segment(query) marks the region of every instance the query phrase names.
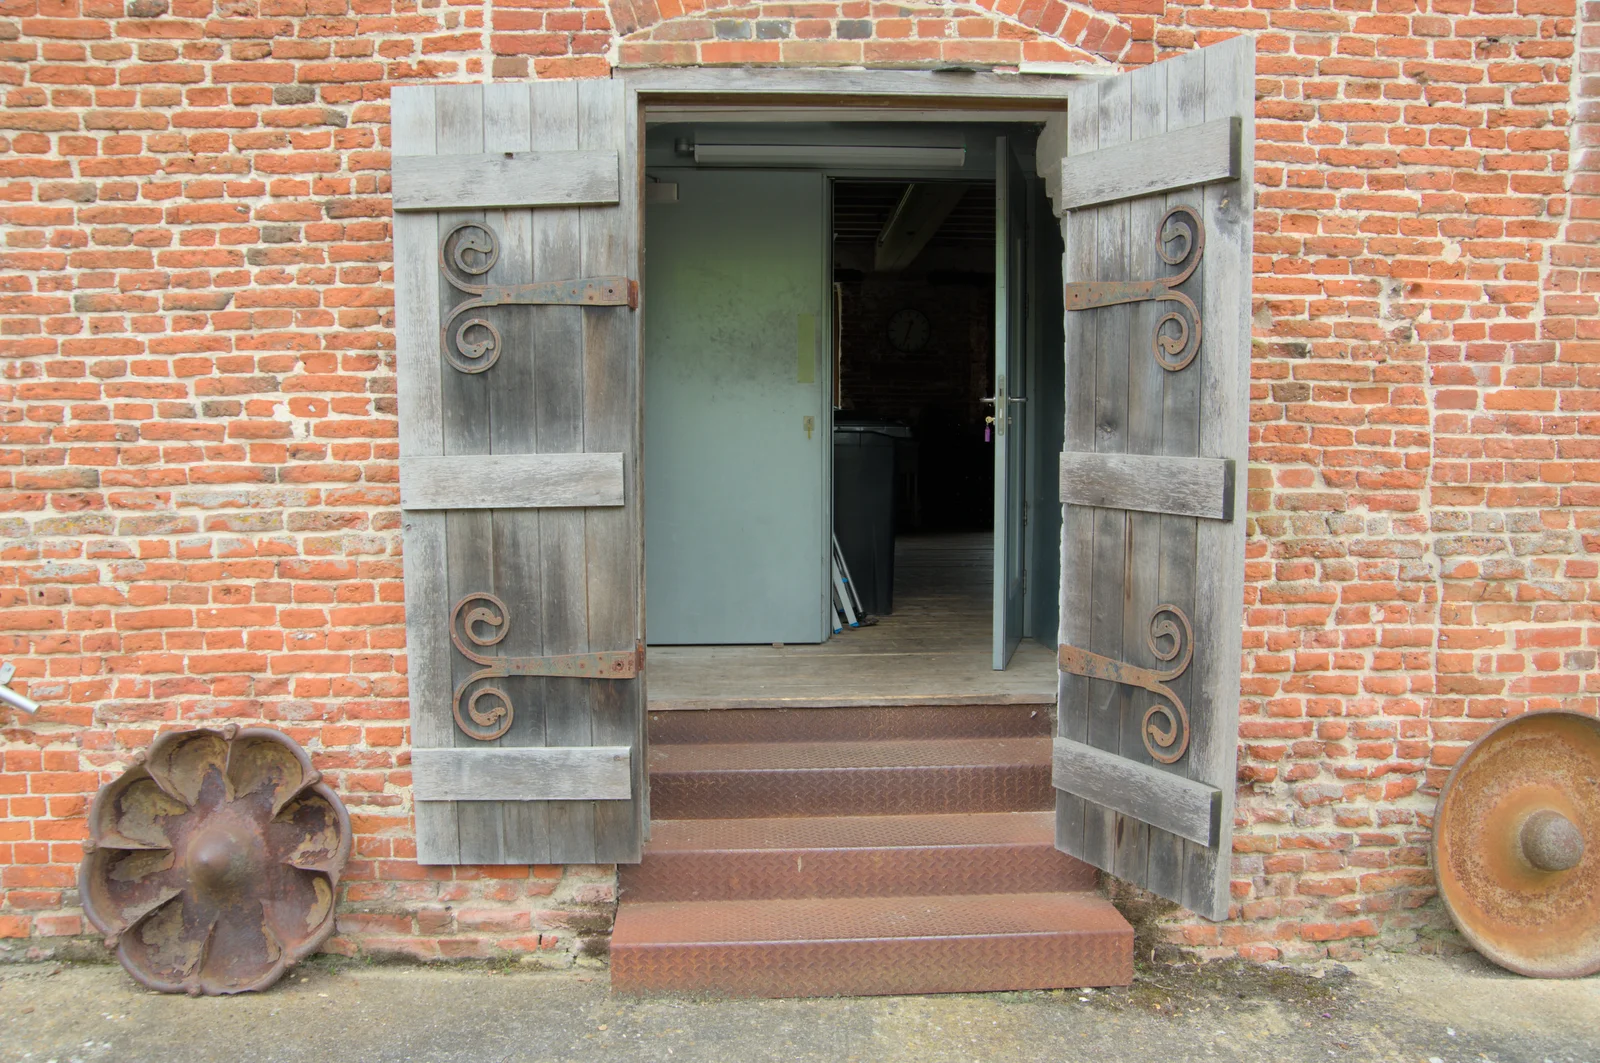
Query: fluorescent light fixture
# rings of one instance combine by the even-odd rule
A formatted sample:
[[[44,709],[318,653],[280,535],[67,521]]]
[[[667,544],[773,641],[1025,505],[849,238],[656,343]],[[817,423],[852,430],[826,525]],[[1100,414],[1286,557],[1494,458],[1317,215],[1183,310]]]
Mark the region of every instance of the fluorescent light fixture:
[[[697,164],[825,166],[849,168],[872,168],[955,169],[965,165],[965,148],[961,146],[835,145],[779,144],[722,144],[697,142],[692,153]]]

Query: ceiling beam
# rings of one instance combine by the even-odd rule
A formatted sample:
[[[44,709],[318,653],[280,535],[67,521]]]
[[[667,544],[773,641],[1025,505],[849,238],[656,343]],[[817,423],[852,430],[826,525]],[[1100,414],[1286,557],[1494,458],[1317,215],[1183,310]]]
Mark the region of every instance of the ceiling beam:
[[[966,192],[969,186],[959,182],[928,182],[909,185],[877,237],[875,249],[875,270],[879,272],[897,272],[905,269],[916,259]]]

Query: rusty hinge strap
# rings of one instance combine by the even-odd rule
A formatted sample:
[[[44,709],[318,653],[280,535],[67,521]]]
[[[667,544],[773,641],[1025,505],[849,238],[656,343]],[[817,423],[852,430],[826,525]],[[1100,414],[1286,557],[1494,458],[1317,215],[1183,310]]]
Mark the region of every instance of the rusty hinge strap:
[[[457,724],[466,735],[485,742],[501,737],[509,730],[515,710],[507,693],[498,687],[480,687],[462,702],[469,688],[486,680],[517,676],[619,680],[636,678],[643,663],[645,649],[642,643],[627,651],[607,651],[524,657],[497,657],[477,652],[468,646],[489,647],[503,641],[509,629],[510,611],[502,600],[486,592],[475,592],[462,597],[453,608],[450,620],[451,640],[457,651],[474,663],[485,666],[465,678],[455,689],[451,708]],[[479,634],[478,625],[489,627],[488,634]],[[485,698],[491,699],[487,706],[479,706]]]
[[[1170,701],[1172,706],[1157,704],[1146,709],[1140,727],[1140,735],[1149,756],[1162,763],[1174,763],[1183,756],[1189,743],[1190,725],[1187,710],[1178,695],[1166,684],[1181,675],[1191,663],[1193,647],[1191,623],[1175,604],[1157,605],[1150,618],[1146,638],[1148,649],[1162,662],[1178,659],[1178,663],[1165,669],[1147,669],[1064,644],[1058,649],[1058,663],[1062,672],[1144,689]],[[1171,645],[1159,645],[1157,639],[1171,639]],[[1165,726],[1155,720],[1156,715],[1164,718]]]
[[[449,285],[470,296],[447,311],[441,326],[441,344],[446,361],[459,372],[474,374],[484,372],[496,362],[503,347],[500,333],[492,322],[474,315],[456,324],[468,312],[497,306],[542,305],[587,307],[620,306],[638,309],[638,282],[624,276],[589,277],[503,285],[473,283],[499,261],[499,239],[493,228],[478,222],[462,222],[448,231],[439,244],[440,267]],[[475,339],[468,336],[470,330],[480,330]]]
[[[1188,366],[1197,354],[1201,337],[1201,323],[1198,308],[1187,295],[1176,289],[1195,272],[1204,251],[1205,231],[1203,222],[1195,210],[1187,206],[1177,206],[1168,211],[1156,226],[1157,252],[1167,265],[1187,264],[1186,268],[1173,277],[1148,280],[1073,282],[1064,286],[1065,307],[1069,312],[1138,302],[1161,301],[1177,303],[1181,311],[1169,311],[1156,322],[1153,340],[1154,355],[1161,368],[1176,372]],[[1183,248],[1176,254],[1168,253],[1167,244],[1180,240]],[[1177,325],[1178,335],[1168,335],[1163,331],[1169,322]],[[1181,218],[1182,224],[1170,224]]]

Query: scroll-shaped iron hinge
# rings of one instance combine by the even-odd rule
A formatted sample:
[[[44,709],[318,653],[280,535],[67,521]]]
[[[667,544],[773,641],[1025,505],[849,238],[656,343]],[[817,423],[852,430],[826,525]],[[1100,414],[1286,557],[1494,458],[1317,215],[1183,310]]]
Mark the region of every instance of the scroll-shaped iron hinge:
[[[635,679],[644,659],[644,647],[637,644],[633,650],[522,657],[499,657],[478,653],[466,644],[482,648],[499,644],[509,631],[510,612],[502,600],[487,592],[477,592],[461,597],[452,610],[450,625],[451,640],[459,653],[484,667],[468,676],[455,688],[451,708],[458,727],[469,737],[489,742],[506,734],[514,717],[514,707],[506,691],[496,686],[481,686],[462,702],[470,687],[483,681],[514,676],[603,679]],[[479,633],[479,624],[489,628],[487,635]]]
[[[1058,651],[1059,666],[1062,672],[1144,689],[1170,701],[1171,705],[1157,704],[1146,709],[1140,725],[1140,735],[1147,752],[1158,762],[1169,764],[1177,762],[1184,754],[1190,741],[1190,722],[1184,703],[1167,684],[1185,671],[1192,660],[1192,627],[1186,615],[1175,605],[1161,604],[1151,613],[1146,638],[1147,646],[1159,661],[1177,663],[1165,669],[1147,669],[1109,658],[1069,645],[1062,645]],[[1157,640],[1170,640],[1169,646]]]
[[[507,285],[476,284],[472,280],[487,273],[498,261],[499,241],[494,230],[480,222],[464,222],[448,230],[440,244],[440,265],[446,281],[469,297],[450,309],[441,326],[441,341],[444,357],[454,369],[467,374],[483,373],[496,363],[502,349],[502,337],[493,323],[480,316],[471,316],[456,324],[468,312],[490,307],[517,305],[619,306],[638,307],[638,283],[626,277],[608,276]],[[479,336],[468,336],[471,330],[479,330]]]
[[[1189,206],[1177,206],[1168,211],[1156,226],[1157,252],[1167,265],[1188,264],[1180,273],[1172,277],[1141,281],[1101,281],[1068,283],[1064,288],[1065,308],[1071,311],[1150,301],[1175,302],[1180,309],[1166,312],[1156,323],[1153,339],[1154,357],[1163,369],[1176,372],[1187,367],[1198,353],[1201,336],[1201,323],[1198,308],[1188,296],[1176,289],[1195,272],[1204,251],[1205,227],[1197,212]],[[1168,244],[1181,241],[1182,249],[1175,254],[1169,253]],[[1164,330],[1170,321],[1178,326],[1177,335],[1170,335]]]

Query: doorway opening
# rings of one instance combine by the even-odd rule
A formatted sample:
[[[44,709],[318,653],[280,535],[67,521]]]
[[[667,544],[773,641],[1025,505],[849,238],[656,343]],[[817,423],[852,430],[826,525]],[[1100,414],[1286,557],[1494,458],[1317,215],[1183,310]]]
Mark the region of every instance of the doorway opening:
[[[1061,436],[1060,239],[1030,158],[1037,127],[1016,123],[761,122],[756,113],[737,123],[677,121],[649,126],[646,138],[644,467],[647,637],[651,646],[651,708],[920,703],[1054,699],[1060,520],[1054,469]],[[836,600],[833,561],[835,533],[867,617],[855,627]]]
[[[993,181],[859,179],[844,177],[833,181],[832,251],[835,337],[833,384],[833,529],[856,592],[869,618],[857,629],[843,623],[836,637],[865,652],[877,646],[969,647],[992,628],[993,603],[995,306],[995,197]]]

